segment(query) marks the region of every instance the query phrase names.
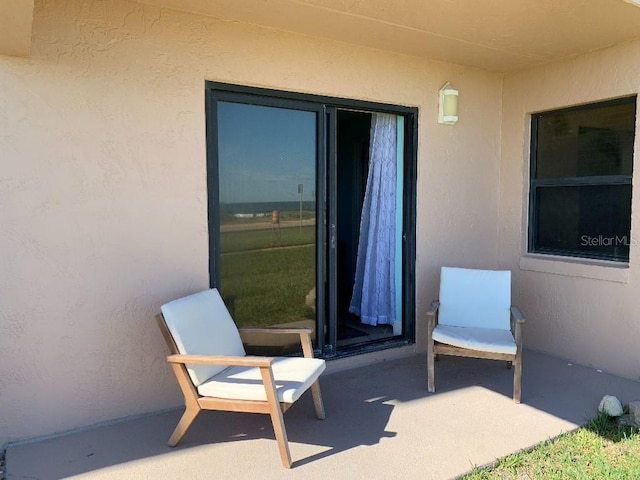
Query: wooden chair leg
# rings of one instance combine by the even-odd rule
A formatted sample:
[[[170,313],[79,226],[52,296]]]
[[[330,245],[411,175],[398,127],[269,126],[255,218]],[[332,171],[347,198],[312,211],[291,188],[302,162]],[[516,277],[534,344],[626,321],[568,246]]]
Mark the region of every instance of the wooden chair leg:
[[[435,392],[435,381],[434,376],[435,372],[434,371],[435,367],[434,364],[435,360],[434,347],[433,339],[429,339],[427,347],[427,356],[428,378],[428,392]]]
[[[292,462],[288,444],[288,440],[283,418],[283,414],[281,406],[278,400],[272,372],[270,367],[260,367],[262,377],[265,388],[274,432],[277,442],[282,463],[285,468],[290,468]]]
[[[311,387],[314,405],[315,407],[316,417],[321,420],[325,420],[325,412],[318,379]]]
[[[273,408],[270,404],[270,414],[275,435],[277,442],[282,463],[285,468],[290,468],[292,464],[287,435],[284,423],[282,412],[279,405],[277,405]]]
[[[168,445],[172,447],[176,445],[180,440],[186,432],[189,427],[200,411],[199,405],[191,405],[187,404],[185,411],[169,439]]]
[[[521,403],[521,383],[522,363],[521,358],[517,358],[514,362],[514,379],[513,398],[515,403]]]

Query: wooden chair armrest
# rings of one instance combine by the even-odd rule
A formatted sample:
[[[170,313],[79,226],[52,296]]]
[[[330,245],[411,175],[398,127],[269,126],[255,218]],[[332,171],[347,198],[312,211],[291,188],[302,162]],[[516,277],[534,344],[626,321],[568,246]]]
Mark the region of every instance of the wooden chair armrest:
[[[272,364],[275,359],[271,357],[247,356],[204,355],[203,355],[174,354],[167,357],[167,360],[173,365],[176,371],[175,364],[206,364],[259,367],[268,402],[278,405],[275,382],[273,377]],[[184,375],[180,375],[176,372],[180,386],[187,399],[189,394],[199,397],[196,387],[191,382],[184,371]]]
[[[525,319],[522,313],[519,309],[519,308],[515,306],[511,306],[511,315],[514,320],[519,323],[524,323]]]
[[[430,339],[431,334],[437,322],[437,312],[439,308],[439,301],[435,300],[437,301],[432,301],[427,310],[427,319],[428,335]]]
[[[239,327],[238,329],[240,333],[256,333],[279,334],[312,334],[314,330],[312,327],[279,327],[276,326],[272,327]]]
[[[171,363],[186,364],[200,364],[223,365],[269,367],[275,359],[271,357],[247,356],[234,356],[212,355],[195,355],[175,354],[167,357],[167,361]]]
[[[515,306],[511,306],[511,330],[515,340],[517,347],[519,353],[522,347],[522,326],[525,321],[525,319],[521,311]]]
[[[430,316],[434,316],[437,312],[439,308],[439,301],[435,300],[436,301],[432,301],[427,310],[427,315]]]

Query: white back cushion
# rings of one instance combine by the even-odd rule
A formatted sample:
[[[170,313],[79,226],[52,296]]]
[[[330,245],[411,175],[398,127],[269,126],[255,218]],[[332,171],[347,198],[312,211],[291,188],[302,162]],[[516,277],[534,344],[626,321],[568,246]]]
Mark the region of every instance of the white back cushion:
[[[168,303],[162,306],[161,310],[168,328],[172,335],[180,353],[185,354],[201,354],[242,356],[246,354],[237,328],[226,307],[217,289],[210,289]],[[196,387],[203,383],[227,367],[223,365],[187,365],[187,369],[193,382]]]
[[[446,267],[442,267],[439,298],[440,304],[438,320],[438,324],[462,327],[479,327],[510,330],[511,281],[511,271],[480,270]]]

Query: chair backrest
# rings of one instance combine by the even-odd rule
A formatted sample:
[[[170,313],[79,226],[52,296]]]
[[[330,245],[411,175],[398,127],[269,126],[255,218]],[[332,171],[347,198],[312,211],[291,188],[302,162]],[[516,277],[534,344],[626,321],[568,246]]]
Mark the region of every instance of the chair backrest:
[[[225,305],[217,289],[210,289],[167,303],[161,307],[162,315],[180,353],[185,354],[200,354],[242,356],[246,355],[238,330]],[[226,368],[226,366],[214,365],[187,365],[187,369],[195,387],[199,385]]]
[[[479,327],[510,330],[511,283],[511,271],[482,270],[446,267],[441,267],[438,324],[463,327]]]

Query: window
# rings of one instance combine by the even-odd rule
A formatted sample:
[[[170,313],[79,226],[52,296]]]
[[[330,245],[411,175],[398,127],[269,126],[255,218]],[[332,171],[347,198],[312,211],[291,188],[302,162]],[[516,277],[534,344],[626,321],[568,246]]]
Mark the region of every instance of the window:
[[[636,110],[636,96],[600,103],[540,113],[532,115],[528,252],[624,262],[629,261],[632,181]]]

